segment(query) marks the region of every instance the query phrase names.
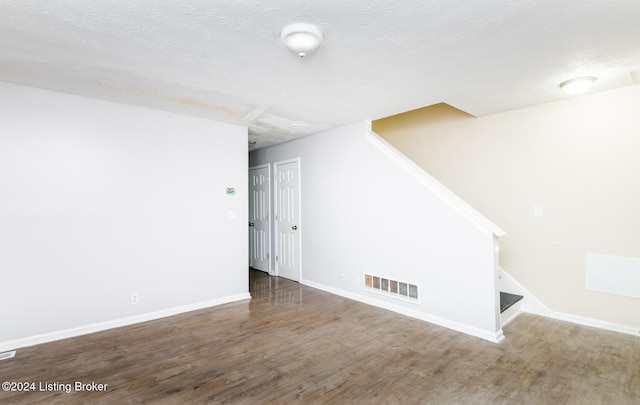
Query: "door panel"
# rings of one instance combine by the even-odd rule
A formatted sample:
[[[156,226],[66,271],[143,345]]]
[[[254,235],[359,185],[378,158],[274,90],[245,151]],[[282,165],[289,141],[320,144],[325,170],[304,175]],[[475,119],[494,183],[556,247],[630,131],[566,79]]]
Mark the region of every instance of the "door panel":
[[[270,180],[269,166],[250,168],[249,173],[249,242],[249,260],[250,266],[256,269],[268,272],[270,266],[269,259],[270,243],[269,220],[270,205],[269,196],[269,178]]]
[[[300,259],[300,168],[299,160],[275,164],[276,194],[276,218],[277,252],[276,263],[278,275],[292,280],[299,281],[301,272]]]

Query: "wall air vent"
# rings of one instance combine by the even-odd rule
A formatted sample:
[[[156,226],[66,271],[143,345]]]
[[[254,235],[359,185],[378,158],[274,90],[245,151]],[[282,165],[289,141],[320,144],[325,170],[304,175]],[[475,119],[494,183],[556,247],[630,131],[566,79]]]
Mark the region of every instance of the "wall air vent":
[[[9,359],[15,357],[16,351],[12,351],[8,352],[0,353],[0,360],[4,360]]]
[[[418,285],[370,274],[365,274],[364,279],[364,286],[365,290],[376,292],[396,298],[414,302],[419,302]]]

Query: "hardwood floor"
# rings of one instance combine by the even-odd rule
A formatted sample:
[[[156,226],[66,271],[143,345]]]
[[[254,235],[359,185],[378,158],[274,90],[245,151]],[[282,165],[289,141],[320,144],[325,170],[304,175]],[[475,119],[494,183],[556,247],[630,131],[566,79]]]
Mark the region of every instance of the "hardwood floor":
[[[271,404],[308,403],[425,404],[640,404],[640,340],[632,336],[583,327],[526,314],[520,316],[505,328],[506,342],[495,344],[281,279],[251,271],[252,300],[234,303],[140,324],[18,350],[15,359],[0,361],[0,381],[35,382],[36,392],[0,392],[0,403],[32,404],[77,403],[108,404],[187,404],[210,403]],[[75,384],[67,394],[64,388],[76,382],[109,384],[104,392],[75,391]],[[44,388],[57,388],[52,391],[38,391],[44,383]]]

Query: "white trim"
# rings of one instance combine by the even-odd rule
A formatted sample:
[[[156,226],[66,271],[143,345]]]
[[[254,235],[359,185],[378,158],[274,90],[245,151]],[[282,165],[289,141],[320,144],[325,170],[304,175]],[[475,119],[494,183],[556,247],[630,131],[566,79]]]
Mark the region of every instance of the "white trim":
[[[501,326],[503,328],[517,317],[522,311],[522,299],[514,304],[506,310],[500,314]]]
[[[601,329],[640,337],[640,329],[632,327],[572,314],[553,311],[538,299],[505,271],[501,267],[500,272],[500,283],[501,291],[515,293],[523,296],[521,313],[528,313],[562,321],[573,323],[579,325]],[[504,327],[506,323],[511,321],[515,316],[501,325]]]
[[[504,335],[502,329],[498,330],[497,332],[493,333],[468,325],[449,320],[397,305],[377,300],[373,298],[328,286],[308,280],[301,279],[300,283],[324,291],[369,305],[384,309],[444,327],[453,330],[473,336],[487,340],[494,343],[499,343],[504,340]]]
[[[262,164],[258,165],[249,167],[249,172],[252,170],[267,169],[267,176],[269,183],[267,190],[267,202],[269,206],[268,209],[269,216],[268,221],[268,251],[269,257],[267,261],[268,266],[267,273],[271,275],[277,275],[272,273],[272,260],[271,256],[272,252],[272,241],[273,237],[272,232],[272,222],[273,218],[272,207],[271,208],[272,201],[271,197],[273,184],[272,180],[271,168],[271,164]],[[251,258],[250,260],[250,267],[251,265]]]
[[[90,324],[64,330],[4,342],[0,342],[0,352],[27,347],[97,332],[119,327],[126,326],[167,317],[196,310],[207,308],[238,301],[251,299],[249,292],[240,294],[167,309],[108,321]]]
[[[499,288],[500,291],[514,294],[523,295],[521,302],[522,311],[539,314],[545,316],[549,316],[552,312],[547,306],[538,299],[528,290],[523,286],[503,269],[499,268],[500,275]]]
[[[564,321],[583,326],[591,327],[614,332],[640,337],[640,329],[622,325],[600,320],[567,313],[552,311],[548,313],[540,313],[528,310],[523,310],[523,312],[531,313],[531,314],[543,316],[561,321]]]
[[[298,163],[298,213],[299,231],[298,247],[300,251],[299,260],[300,260],[299,269],[298,280],[302,280],[302,232],[303,228],[302,223],[302,168],[300,156],[295,158],[287,159],[275,162],[273,162],[273,193],[274,199],[272,216],[274,223],[273,227],[274,231],[274,256],[275,270],[270,275],[275,276],[279,276],[279,269],[278,263],[275,259],[278,253],[278,230],[276,218],[276,212],[278,204],[277,201],[277,166],[292,163]]]
[[[383,138],[368,129],[365,133],[365,139],[381,151],[429,190],[475,227],[482,233],[490,237],[494,235],[500,237],[506,235],[504,231],[447,188],[441,183],[383,139]]]

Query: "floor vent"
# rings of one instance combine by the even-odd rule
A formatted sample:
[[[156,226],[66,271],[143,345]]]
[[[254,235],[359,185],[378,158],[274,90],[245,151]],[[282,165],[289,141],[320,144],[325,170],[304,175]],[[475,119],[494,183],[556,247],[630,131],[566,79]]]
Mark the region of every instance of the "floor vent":
[[[9,351],[11,352],[0,353],[0,360],[4,360],[9,359],[15,357],[16,351]]]
[[[419,302],[419,298],[418,285],[369,274],[365,274],[364,281],[364,286],[366,290],[377,292],[397,298],[414,302]]]

